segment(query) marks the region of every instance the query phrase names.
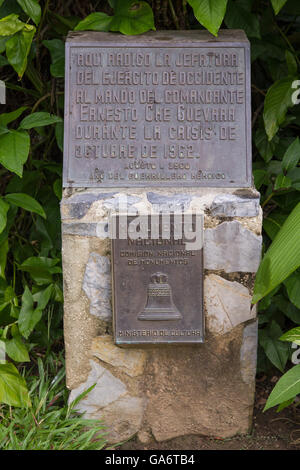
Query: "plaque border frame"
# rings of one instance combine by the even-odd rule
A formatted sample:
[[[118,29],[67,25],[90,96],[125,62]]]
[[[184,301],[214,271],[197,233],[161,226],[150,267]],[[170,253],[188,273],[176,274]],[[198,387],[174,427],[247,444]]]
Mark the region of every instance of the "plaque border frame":
[[[63,187],[68,187],[75,188],[79,187],[102,188],[144,188],[146,183],[151,188],[167,188],[182,187],[197,188],[212,187],[235,188],[243,188],[252,187],[252,140],[251,117],[251,66],[250,43],[246,37],[242,40],[235,41],[222,39],[222,31],[220,29],[218,38],[213,40],[201,40],[201,36],[189,39],[187,34],[187,40],[180,40],[171,42],[157,38],[152,33],[144,34],[137,40],[135,36],[121,37],[112,33],[101,33],[104,35],[111,34],[111,40],[96,41],[90,40],[80,40],[86,33],[89,38],[92,33],[100,34],[96,32],[85,32],[71,33],[68,37],[65,44],[65,91],[68,83],[68,93],[65,93],[64,120],[63,181]],[[112,48],[110,47],[129,48],[197,48],[201,47],[206,48],[243,48],[245,56],[245,120],[246,172],[244,181],[229,182],[202,180],[196,184],[191,180],[184,181],[180,180],[159,181],[155,183],[146,180],[140,181],[129,180],[125,181],[106,181],[101,183],[94,181],[73,181],[69,176],[69,162],[70,158],[69,151],[70,127],[71,123],[70,114],[70,72],[71,66],[70,61],[72,48],[81,48],[83,47]],[[223,30],[234,33],[241,32],[238,30]],[[191,31],[180,31],[183,33],[191,33]],[[163,32],[159,31],[154,33],[159,35]],[[152,35],[155,39],[151,42]],[[172,33],[172,31],[167,31],[167,33]]]

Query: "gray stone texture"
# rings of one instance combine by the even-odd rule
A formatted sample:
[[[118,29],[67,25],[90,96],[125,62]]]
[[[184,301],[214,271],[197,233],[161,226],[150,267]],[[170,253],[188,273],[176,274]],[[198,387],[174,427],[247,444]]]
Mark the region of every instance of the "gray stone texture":
[[[245,383],[254,385],[255,376],[256,372],[257,354],[258,331],[257,324],[257,320],[245,326],[243,334],[243,340],[240,352],[241,369],[242,377]]]
[[[214,334],[225,334],[239,324],[249,320],[256,314],[251,309],[251,297],[247,288],[241,284],[235,281],[231,282],[217,275],[211,274],[205,277],[204,286],[204,299],[206,310],[206,322],[208,331]]]
[[[107,256],[102,256],[97,253],[91,253],[86,267],[82,287],[90,301],[90,313],[104,320],[108,320],[112,317],[111,306],[111,282],[110,261]]]
[[[259,213],[259,196],[257,197],[238,196],[234,194],[220,194],[215,197],[211,206],[211,215],[215,216],[226,217],[256,217]]]
[[[234,220],[229,222],[224,222],[218,225],[214,228],[209,228],[204,231],[204,263],[205,269],[216,270],[222,270],[227,273],[236,272],[256,272],[260,263],[261,253],[262,237],[255,234],[246,228],[237,221]]]

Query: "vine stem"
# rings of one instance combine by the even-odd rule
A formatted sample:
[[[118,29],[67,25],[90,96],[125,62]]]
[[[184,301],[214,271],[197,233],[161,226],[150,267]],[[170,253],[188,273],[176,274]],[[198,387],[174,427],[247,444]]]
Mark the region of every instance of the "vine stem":
[[[171,11],[171,13],[176,29],[179,30],[180,28],[178,18],[175,11],[172,1],[173,0],[168,0],[169,7]]]
[[[42,102],[53,95],[50,92],[40,98],[34,105],[32,108],[31,114],[32,113],[33,113],[37,108],[40,104]],[[64,93],[65,92],[56,92],[56,95],[60,95]]]

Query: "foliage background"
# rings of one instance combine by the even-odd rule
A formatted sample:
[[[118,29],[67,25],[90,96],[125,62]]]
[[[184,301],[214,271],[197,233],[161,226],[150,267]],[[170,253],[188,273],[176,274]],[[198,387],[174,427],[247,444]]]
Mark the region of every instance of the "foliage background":
[[[299,77],[300,1],[293,0],[156,0],[145,2],[126,0],[0,0],[0,77],[6,84],[6,105],[0,105],[0,157],[1,187],[0,210],[0,401],[13,406],[30,406],[31,402],[23,375],[25,363],[37,364],[40,356],[47,362],[50,357],[57,362],[56,367],[61,366],[60,352],[63,348],[62,325],[62,285],[59,202],[61,197],[64,89],[64,40],[69,31],[86,29],[120,31],[124,34],[138,34],[151,29],[207,29],[214,35],[222,28],[244,29],[251,43],[252,65],[252,113],[254,182],[261,195],[261,201],[264,212],[264,252],[276,237],[259,270],[254,296],[255,301],[262,299],[259,305],[259,322],[260,326],[258,371],[268,371],[275,367],[283,372],[290,367],[293,352],[290,341],[300,341],[300,228],[300,144],[299,140],[300,108],[291,98],[300,85],[295,82]],[[296,365],[295,387],[291,396],[283,395],[276,403],[290,403],[300,390],[300,372]],[[285,336],[283,341],[279,339],[292,327],[295,334]]]

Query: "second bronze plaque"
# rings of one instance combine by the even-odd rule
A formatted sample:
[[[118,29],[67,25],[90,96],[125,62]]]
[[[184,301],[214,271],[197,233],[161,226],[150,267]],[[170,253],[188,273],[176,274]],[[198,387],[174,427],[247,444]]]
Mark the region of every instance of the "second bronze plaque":
[[[158,216],[159,237],[151,238],[151,216],[146,216],[149,236],[145,238],[130,237],[130,223],[134,222],[135,216],[114,215],[112,220],[116,229],[116,238],[112,240],[113,278],[113,301],[115,342],[119,344],[160,343],[200,343],[204,341],[203,296],[203,251],[196,242],[193,250],[193,243],[188,244],[184,234],[179,239],[174,228],[174,215],[170,215],[170,234],[168,238],[162,231],[163,224],[162,215]],[[127,238],[119,238],[119,226],[124,230],[124,225],[129,229]],[[196,214],[192,220],[193,230],[202,231],[203,227],[196,224]]]

